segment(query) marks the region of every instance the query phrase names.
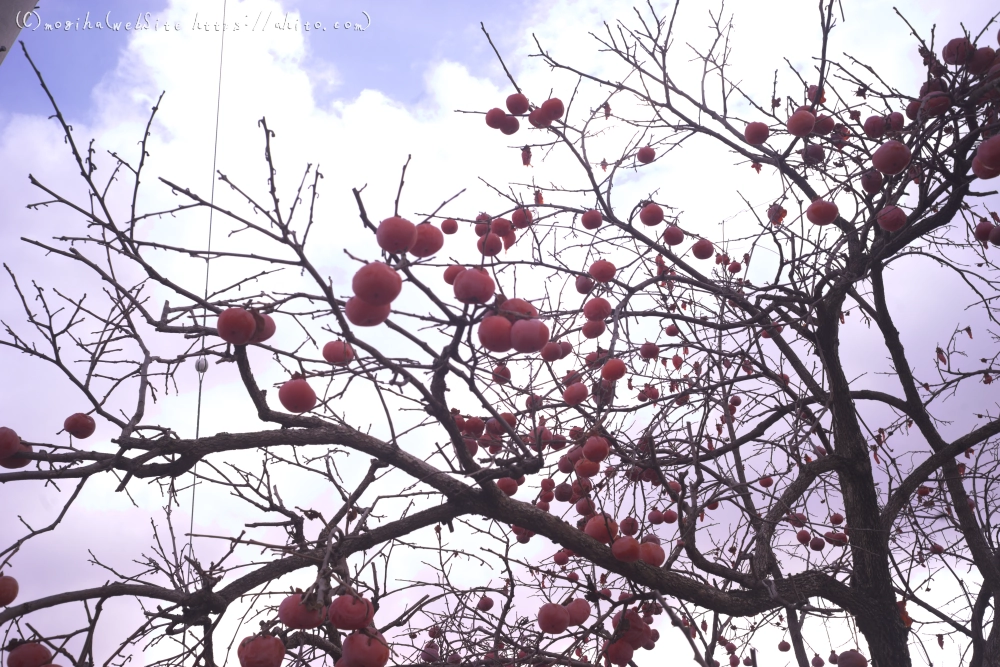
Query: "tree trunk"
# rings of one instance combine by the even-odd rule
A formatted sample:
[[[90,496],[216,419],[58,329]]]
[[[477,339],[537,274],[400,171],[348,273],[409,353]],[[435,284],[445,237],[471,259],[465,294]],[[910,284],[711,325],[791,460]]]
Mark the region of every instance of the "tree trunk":
[[[1000,624],[993,623],[986,638],[982,638],[983,624],[983,618],[992,598],[992,603],[994,610],[998,608],[1000,597],[989,595],[984,586],[974,606],[973,615],[971,623],[972,628],[973,650],[970,667],[986,667],[1000,664]]]
[[[849,528],[853,570],[850,586],[866,601],[865,609],[851,609],[868,644],[873,667],[911,667],[907,639],[908,631],[901,619],[896,604],[888,556],[888,535],[881,525],[878,498],[867,441],[858,421],[856,407],[850,395],[850,385],[841,365],[839,349],[839,315],[844,299],[844,290],[842,286],[831,291],[827,301],[818,308],[817,346],[824,363],[829,385],[832,423],[836,455],[845,459],[838,476]]]
[[[912,664],[908,647],[908,630],[900,618],[895,602],[890,605],[873,601],[871,607],[864,612],[855,615],[856,622],[868,645],[870,667],[911,667]],[[863,653],[864,648],[859,647]]]

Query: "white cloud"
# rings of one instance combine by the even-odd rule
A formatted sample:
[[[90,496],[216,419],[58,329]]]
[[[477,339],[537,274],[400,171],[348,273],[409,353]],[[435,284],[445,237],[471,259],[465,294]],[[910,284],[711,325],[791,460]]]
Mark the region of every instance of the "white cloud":
[[[271,32],[226,35],[217,168],[268,207],[261,132],[256,123],[263,115],[276,135],[272,140],[283,206],[291,202],[306,163],[319,164],[324,174],[312,238],[314,260],[341,296],[348,294],[353,265],[342,251],[371,258],[376,247],[361,225],[350,188],[365,186],[364,201],[374,222],[391,214],[402,166],[411,154],[400,213],[417,220],[464,187],[469,189],[444,212],[461,218],[501,206],[477,177],[502,188],[510,181],[581,183],[574,163],[565,151],[536,151],[532,169],[522,168],[517,148],[524,141],[538,141],[541,133],[523,130],[510,139],[486,128],[480,115],[454,114],[455,109],[482,111],[501,104],[510,87],[474,77],[463,64],[440,60],[423,73],[427,94],[420,106],[407,107],[388,90],[371,90],[317,109],[317,88],[336,89],[344,62],[318,69],[304,65],[308,49],[302,33]],[[95,136],[101,176],[109,175],[111,164],[104,150],[114,150],[134,161],[149,111],[162,89],[167,91],[152,130],[142,210],[164,208],[182,202],[154,179],[161,175],[208,197],[214,140],[219,46],[218,33],[185,31],[170,35],[151,33],[134,35],[117,66],[94,91],[95,121],[90,128],[73,121],[78,146]],[[759,175],[698,139],[667,160],[623,177],[615,196],[620,216],[652,191],[682,212],[681,225],[715,239],[747,222],[739,191],[758,209],[781,193],[768,171]],[[567,102],[576,82],[573,76],[551,74],[538,59],[525,59],[533,49],[532,31],[553,57],[613,79],[622,70],[609,54],[599,54],[586,32],[602,30],[601,21],[619,18],[636,25],[630,2],[544,2],[524,19],[519,49],[503,57],[533,101],[542,101],[551,88]],[[798,2],[769,3],[766,12],[755,2],[728,3],[736,16],[733,37],[733,74],[758,102],[769,99],[774,70],[779,69],[779,96],[800,96],[801,87],[788,72],[781,56],[808,73],[818,31],[815,7]],[[911,93],[921,78],[916,50],[885,2],[848,3],[848,20],[834,31],[830,57],[842,60],[844,51],[879,66],[887,78]],[[8,125],[0,143],[0,178],[22,185],[27,171],[82,202],[79,179],[52,120],[16,116]],[[39,193],[19,185],[2,204],[4,258],[22,277],[37,276],[81,294],[81,271],[62,259],[47,259],[50,273],[40,271],[38,251],[13,246],[21,234],[44,238],[59,230],[80,229],[79,217],[50,209],[32,214],[22,208]],[[227,365],[209,369],[202,432],[252,430],[255,419],[236,381],[235,368]],[[693,4],[681,8],[670,73],[688,86],[695,81],[687,44],[702,45],[708,37],[706,8]],[[29,393],[2,388],[5,407],[1,422],[29,414],[22,436],[50,443],[61,423]],[[243,506],[206,491],[196,520],[200,530],[239,533]],[[144,230],[177,245],[204,246],[207,215],[145,222]],[[152,418],[176,425],[182,435],[193,435],[193,369],[183,372],[184,393],[150,407]],[[945,282],[937,275],[919,284],[925,310],[913,314],[922,322],[928,309],[949,323],[955,309]],[[78,521],[90,527],[128,509],[128,501],[119,495],[87,496]],[[204,267],[196,260],[157,257],[158,266],[200,294]],[[634,131],[619,127],[592,141],[591,161],[617,158]],[[320,505],[328,515],[337,501],[328,492],[304,481],[287,485],[289,499]],[[371,391],[355,391],[340,403],[349,414],[362,414],[383,432]],[[215,216],[214,248],[262,249],[248,234],[227,239],[230,226]],[[215,289],[243,275],[245,267],[217,260],[211,269]],[[59,407],[80,404],[68,385],[52,377],[45,391]],[[231,14],[285,13],[279,2],[232,2]],[[259,354],[254,366],[263,387],[283,377],[277,365]],[[239,196],[220,184],[215,202],[242,214],[249,210]],[[603,92],[583,87],[574,118],[603,101]],[[916,349],[929,349],[947,330],[927,328],[913,335]],[[203,4],[178,0],[160,14],[165,17],[194,14]],[[7,285],[2,288],[4,321],[21,321]],[[0,357],[22,373],[45,373],[5,350]],[[465,231],[448,241],[447,254],[465,252],[472,235]],[[160,500],[155,493],[142,493],[139,499],[143,513],[155,515]],[[300,340],[287,317],[276,340],[293,346]],[[623,95],[611,103],[616,114],[640,111]],[[132,550],[148,536],[147,523],[136,520],[136,543],[121,547]],[[115,212],[124,213],[130,191],[119,184]],[[376,330],[370,340],[390,347],[390,335]],[[80,582],[101,579],[103,572],[80,573]],[[418,562],[398,574],[417,576]],[[926,30],[928,13],[913,10]],[[877,361],[861,354],[858,369]],[[103,425],[96,438],[114,437]],[[301,575],[294,585],[307,585],[309,576]],[[249,453],[230,460],[253,460]]]

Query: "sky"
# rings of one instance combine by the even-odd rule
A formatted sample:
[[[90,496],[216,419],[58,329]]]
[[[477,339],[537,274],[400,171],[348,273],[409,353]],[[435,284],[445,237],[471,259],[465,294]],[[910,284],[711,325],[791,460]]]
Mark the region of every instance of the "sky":
[[[500,106],[512,89],[480,27],[482,22],[516,79],[534,102],[546,98],[551,90],[568,100],[575,79],[549,73],[532,54],[535,38],[556,57],[611,77],[618,69],[596,50],[589,33],[602,31],[602,21],[634,20],[631,3],[612,1],[411,2],[228,0],[226,22],[243,22],[242,30],[224,33],[198,28],[222,22],[223,2],[179,0],[141,4],[142,20],[159,28],[139,31],[84,28],[84,21],[135,22],[138,4],[121,0],[90,3],[42,0],[37,14],[42,23],[69,22],[70,30],[25,29],[20,36],[82,147],[93,136],[100,174],[110,174],[109,150],[134,159],[152,105],[164,93],[152,130],[142,210],[164,209],[179,202],[157,176],[210,196],[218,107],[217,168],[256,195],[265,195],[260,117],[277,133],[273,141],[284,202],[290,201],[306,163],[319,163],[325,175],[314,244],[325,249],[316,261],[343,293],[354,270],[342,252],[369,253],[374,246],[360,227],[351,188],[365,186],[365,202],[374,219],[390,215],[403,163],[411,157],[400,209],[417,219],[464,189],[449,211],[459,216],[500,206],[483,181],[504,187],[507,182],[558,182],[570,172],[565,155],[538,153],[530,171],[520,164],[519,146],[525,131],[509,140],[485,127],[479,115],[460,113]],[[47,198],[28,183],[29,172],[54,190],[85,201],[79,177],[33,71],[17,45],[0,68],[0,258],[27,288],[33,281],[77,295],[101,289],[79,268],[18,240],[82,233],[79,218],[52,206],[34,212],[24,206]],[[26,547],[14,562],[26,598],[101,582],[105,574],[88,564],[84,545],[99,544],[97,558],[129,560],[148,545],[148,524],[109,483],[94,481],[61,530]],[[746,194],[755,208],[774,200],[776,184],[703,143],[693,142],[675,159],[656,163],[644,172],[623,173],[617,196],[625,210],[652,191],[661,191],[706,236],[734,230],[749,213],[737,193]],[[725,3],[726,14],[734,14],[733,72],[760,101],[768,98],[776,69],[785,95],[799,94],[782,56],[807,72],[818,28],[814,3],[738,1]],[[63,412],[86,408],[76,390],[54,369],[0,347],[0,366],[11,380],[0,382],[0,424],[14,424],[25,441],[58,443]],[[846,0],[830,53],[870,62],[904,90],[915,90],[921,79],[919,58],[903,24],[885,0]],[[926,350],[928,359],[964,315],[947,277],[917,267],[894,276],[902,294],[919,294],[922,302],[904,314],[906,346]],[[201,432],[238,431],[251,415],[229,368],[211,368],[207,377]],[[898,4],[917,30],[945,35],[985,23],[993,3],[978,0],[955,6],[929,0]],[[151,414],[190,437],[194,432],[193,370],[180,378],[184,390],[150,407]],[[26,485],[15,503],[33,525],[50,520],[69,490]],[[710,5],[686,2],[680,8],[677,49],[705,43]],[[207,219],[151,220],[148,231],[200,248],[207,241]],[[195,522],[201,532],[223,531],[240,522],[239,506],[218,498]],[[28,330],[8,276],[0,276],[0,320],[20,331]],[[204,266],[189,260],[161,257],[162,266],[198,293],[204,288]],[[154,515],[160,499],[158,488],[135,484],[130,489],[143,512]],[[244,266],[219,261],[210,274],[214,290],[240,275]],[[856,332],[852,362],[857,373],[870,367],[864,332]],[[256,361],[261,377],[277,381],[282,370],[262,355]],[[216,201],[237,210],[242,200],[226,188],[217,188]],[[112,451],[110,425],[100,424],[94,446]],[[223,240],[222,227],[212,241],[240,249],[253,246],[240,238]],[[300,487],[304,502],[323,502],[323,489]],[[115,213],[127,212],[127,189],[111,196]],[[612,151],[631,136],[618,132],[599,145]],[[21,529],[9,515],[0,520],[3,535]],[[124,619],[137,610],[121,602],[112,611]],[[677,78],[689,82],[696,73],[678,66]],[[370,398],[359,394],[350,405],[360,407]],[[304,31],[305,22],[327,27]],[[963,399],[963,411],[979,399]],[[4,486],[4,502],[16,492]],[[278,22],[301,28],[280,30]],[[346,21],[365,29],[345,29]]]

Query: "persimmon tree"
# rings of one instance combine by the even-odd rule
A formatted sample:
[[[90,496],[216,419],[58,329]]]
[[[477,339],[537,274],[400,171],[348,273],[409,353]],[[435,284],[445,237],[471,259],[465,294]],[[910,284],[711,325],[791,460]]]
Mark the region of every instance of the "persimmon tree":
[[[995,412],[948,422],[955,400],[987,391],[998,371],[991,341],[1000,226],[988,198],[1000,168],[1000,70],[990,26],[939,45],[915,35],[913,67],[926,75],[921,90],[900,91],[864,63],[830,58],[836,2],[822,3],[813,69],[772,90],[749,90],[727,77],[728,23],[714,23],[717,39],[699,52],[701,88],[684,88],[670,74],[691,56],[674,45],[676,16],[640,10],[633,25],[608,26],[595,42],[628,75],[611,81],[562,61],[538,45],[538,58],[578,83],[551,96],[514,87],[502,108],[469,110],[485,116],[484,141],[515,134],[524,165],[563,154],[578,168],[561,183],[497,185],[495,210],[476,214],[445,192],[435,212],[406,212],[403,179],[396,202],[372,202],[353,189],[368,255],[343,259],[354,279],[339,286],[316,267],[320,249],[309,245],[321,172],[308,166],[290,206],[279,200],[275,133],[261,120],[269,198],[263,202],[219,171],[218,179],[246,200],[246,211],[230,210],[170,179],[160,179],[180,201],[172,210],[140,212],[136,205],[153,116],[135,159],[113,154],[114,180],[134,180],[127,217],[114,216],[91,150],[81,150],[53,99],[56,113],[90,196],[74,202],[31,175],[31,184],[84,220],[79,235],[26,241],[52,261],[81,264],[103,286],[102,301],[28,287],[8,270],[28,327],[7,324],[2,345],[60,369],[90,407],[58,419],[52,442],[22,442],[14,416],[0,430],[0,461],[7,512],[16,510],[19,483],[76,484],[51,526],[11,537],[0,552],[0,615],[11,667],[114,662],[138,644],[169,646],[169,664],[223,664],[234,641],[243,666],[336,661],[343,667],[413,663],[510,664],[645,664],[667,643],[700,665],[774,664],[783,651],[794,664],[897,667],[931,662],[930,651],[945,638],[960,645],[962,665],[1000,664],[1000,546],[993,522],[1000,422]],[[91,477],[116,475],[119,489],[158,482],[169,506],[190,474],[246,503],[246,526],[217,536],[229,546],[218,559],[201,560],[167,513],[150,557],[104,586],[36,598],[18,597],[18,553],[27,540],[54,529]],[[745,213],[749,235],[729,238],[679,214],[655,194],[623,201],[616,177],[672,157],[693,138],[709,140],[722,160],[755,168],[781,195]],[[177,426],[148,420],[148,403],[193,369],[237,379],[260,422],[241,431],[180,438]],[[916,297],[886,280],[887,272],[918,261],[965,284],[978,334],[966,323],[935,351],[904,349],[900,327],[929,325],[933,313],[911,313]],[[148,221],[210,209],[253,247],[180,247]],[[115,656],[93,654],[103,603],[118,596],[140,599],[145,613]],[[166,274],[157,263],[172,253],[239,266],[239,280],[206,297],[191,276]],[[868,327],[891,375],[875,387],[852,378],[847,370],[861,351],[840,343],[848,326]],[[276,482],[283,471],[307,474],[335,493],[336,506],[300,507],[283,501]],[[82,609],[83,626],[75,631],[46,622],[46,614],[61,605]],[[339,409],[347,394],[368,396],[376,418]],[[114,427],[113,453],[90,443],[98,421]],[[422,562],[419,579],[396,580],[392,563]],[[269,357],[286,372],[263,383],[254,370]],[[605,135],[631,137],[603,156],[593,149]],[[246,608],[243,622],[235,638],[220,631]],[[276,580],[296,574],[298,592],[276,589]],[[286,269],[279,288],[263,288],[275,269]],[[149,292],[169,297],[159,313],[150,306]],[[275,346],[273,335],[289,331],[296,344]],[[921,587],[933,578],[938,595],[931,599]]]

